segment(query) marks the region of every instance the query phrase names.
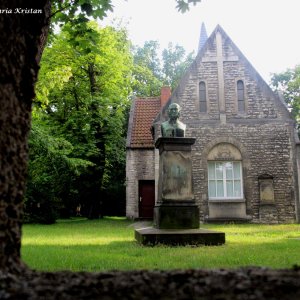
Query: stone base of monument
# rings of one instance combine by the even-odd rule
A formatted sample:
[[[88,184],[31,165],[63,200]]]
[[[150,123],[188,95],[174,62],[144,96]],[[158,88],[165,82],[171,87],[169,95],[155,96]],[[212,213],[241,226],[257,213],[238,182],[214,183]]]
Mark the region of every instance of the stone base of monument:
[[[199,208],[195,205],[157,205],[154,209],[154,227],[160,229],[195,229],[199,228]]]
[[[143,245],[154,246],[160,244],[175,246],[180,245],[193,245],[197,246],[204,245],[221,245],[225,243],[225,232],[218,232],[210,230],[202,229],[160,229],[152,227],[146,227],[146,228],[135,229],[135,238],[137,242]]]
[[[150,227],[140,228],[135,230],[135,238],[137,242],[143,245],[156,246],[154,245],[162,244],[174,246],[181,245],[193,245],[197,246],[204,245],[221,245],[225,243],[225,233],[199,228],[199,209],[195,204],[183,205],[183,203],[175,205],[171,203],[165,203],[156,206],[154,209],[154,227]]]
[[[158,198],[154,210],[154,227],[140,228],[135,230],[135,238],[140,244],[153,246],[158,244],[175,245],[221,245],[225,243],[225,233],[208,230],[199,228],[199,209],[195,202],[192,177],[192,156],[191,147],[195,142],[196,138],[174,137],[161,137],[156,140],[155,146],[159,151],[160,158],[159,163]]]

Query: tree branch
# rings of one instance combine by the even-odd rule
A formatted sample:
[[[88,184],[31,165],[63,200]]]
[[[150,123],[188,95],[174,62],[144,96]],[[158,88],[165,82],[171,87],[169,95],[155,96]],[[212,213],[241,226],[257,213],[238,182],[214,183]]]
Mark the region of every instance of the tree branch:
[[[50,15],[50,19],[51,18],[58,13],[63,11],[67,9],[73,5],[77,5],[78,4],[78,0],[75,0],[73,4],[71,3],[65,6],[60,9],[59,9]]]

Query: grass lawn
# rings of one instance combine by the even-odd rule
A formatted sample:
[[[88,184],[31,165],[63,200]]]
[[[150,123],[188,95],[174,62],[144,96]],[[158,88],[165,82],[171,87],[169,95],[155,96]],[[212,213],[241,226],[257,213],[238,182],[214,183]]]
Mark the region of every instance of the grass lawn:
[[[226,233],[226,244],[221,246],[183,247],[169,247],[165,246],[147,247],[138,245],[134,239],[134,229],[131,221],[121,218],[107,218],[93,221],[77,218],[69,220],[61,220],[53,225],[23,225],[23,231],[21,255],[26,264],[34,269],[45,271],[69,270],[76,271],[92,271],[154,269],[221,268],[235,268],[243,266],[263,266],[275,268],[290,268],[295,264],[300,265],[300,224],[276,225],[236,224],[228,225],[201,225],[202,228],[222,231]]]

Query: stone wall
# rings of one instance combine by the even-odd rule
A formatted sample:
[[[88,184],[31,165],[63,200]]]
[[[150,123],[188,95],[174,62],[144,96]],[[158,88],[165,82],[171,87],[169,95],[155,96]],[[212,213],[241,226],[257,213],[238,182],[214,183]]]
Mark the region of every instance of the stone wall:
[[[207,157],[211,149],[219,143],[227,143],[236,147],[241,153],[244,184],[244,202],[246,206],[246,215],[252,222],[271,223],[294,222],[296,218],[296,214],[298,199],[298,181],[296,169],[296,146],[297,138],[295,134],[294,122],[282,100],[268,86],[226,34],[219,28],[214,38],[213,33],[206,45],[201,51],[178,87],[174,92],[170,102],[175,102],[181,105],[181,121],[187,124],[187,137],[196,137],[196,142],[193,148],[193,169],[195,197],[200,208],[200,215],[201,221],[205,221],[209,216]],[[260,195],[259,177],[264,175],[268,176],[273,179],[274,199],[273,203],[262,203]],[[199,112],[199,93],[198,89],[200,80],[205,82],[207,91],[207,113]],[[244,85],[245,112],[238,112],[237,87],[237,80],[242,80]],[[164,121],[165,117],[162,113],[157,123]],[[215,49],[222,43],[222,48]]]
[[[154,149],[127,149],[127,153],[126,162],[127,160],[126,169],[126,216],[130,218],[139,218],[139,200],[138,202],[139,193],[138,189],[139,187],[139,180],[155,180],[155,165],[154,163],[155,159],[154,155],[155,151]]]
[[[238,269],[218,269],[208,270],[196,269],[159,271],[161,270],[113,271],[88,273],[82,272],[73,273],[68,271],[62,272],[24,272],[19,276],[0,272],[1,292],[0,290],[1,299],[23,299],[38,300],[42,299],[53,300],[61,299],[66,300],[99,299],[113,300],[118,299],[129,299],[133,300],[148,299],[161,299],[184,300],[188,299],[217,300],[223,299],[266,300],[274,299],[287,300],[300,300],[300,271],[298,265],[293,268],[280,270],[275,269],[245,267]]]
[[[209,214],[208,209],[207,162],[206,158],[210,150],[215,145],[222,142],[226,142],[234,145],[242,152],[242,163],[244,183],[244,194],[246,202],[246,209],[247,215],[251,216],[253,222],[291,222],[295,221],[295,176],[293,170],[293,151],[289,133],[289,127],[285,125],[248,124],[247,126],[243,125],[230,124],[215,126],[211,128],[203,123],[197,128],[190,128],[188,134],[197,138],[193,153],[193,165],[194,187],[195,195],[200,207],[200,214],[202,222]],[[274,204],[270,206],[269,210],[265,206],[263,210],[260,205],[259,176],[264,174],[268,174],[274,178]],[[263,211],[264,216],[259,214]]]
[[[251,217],[253,222],[271,223],[295,221],[295,204],[297,192],[295,185],[297,179],[294,171],[295,155],[294,123],[289,116],[286,109],[278,97],[271,92],[260,79],[254,81],[242,60],[239,65],[231,63],[225,67],[225,89],[226,117],[225,122],[221,122],[217,104],[218,98],[217,89],[218,83],[215,68],[209,68],[200,63],[199,70],[191,75],[185,89],[179,97],[182,104],[181,120],[187,124],[187,135],[197,138],[193,154],[195,195],[200,207],[200,214],[202,222],[209,214],[208,208],[207,181],[207,162],[205,156],[212,147],[220,142],[231,142],[242,152],[243,158],[244,193],[246,202],[246,213]],[[258,177],[263,174],[268,174],[274,178],[274,192],[275,200],[273,205],[260,205]],[[236,108],[236,96],[233,85],[237,81],[229,78],[242,78],[245,84],[246,90],[247,111],[238,115]],[[198,93],[197,89],[198,83],[201,78],[206,78],[208,91],[209,109],[207,115],[197,112]]]

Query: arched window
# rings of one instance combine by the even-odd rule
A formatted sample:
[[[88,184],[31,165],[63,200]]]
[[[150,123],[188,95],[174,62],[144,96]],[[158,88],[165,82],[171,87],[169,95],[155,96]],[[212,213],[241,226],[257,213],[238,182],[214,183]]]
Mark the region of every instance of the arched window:
[[[244,88],[244,84],[242,80],[238,80],[237,83],[237,92],[238,108],[238,112],[245,112],[245,101]]]
[[[206,86],[205,82],[201,81],[199,84],[199,106],[200,112],[207,112],[207,103],[206,90]]]
[[[240,152],[238,148],[231,144],[227,143],[220,143],[211,149],[208,155],[208,192],[209,200],[218,200],[239,199],[243,199],[243,187],[242,164],[242,157]]]

